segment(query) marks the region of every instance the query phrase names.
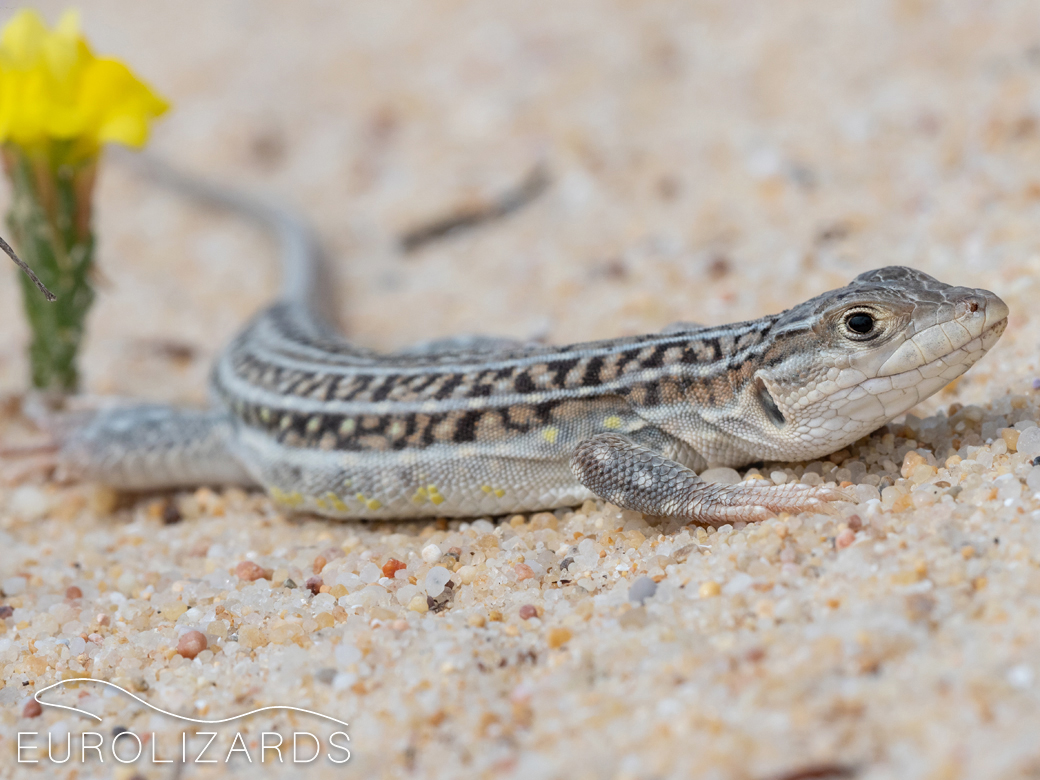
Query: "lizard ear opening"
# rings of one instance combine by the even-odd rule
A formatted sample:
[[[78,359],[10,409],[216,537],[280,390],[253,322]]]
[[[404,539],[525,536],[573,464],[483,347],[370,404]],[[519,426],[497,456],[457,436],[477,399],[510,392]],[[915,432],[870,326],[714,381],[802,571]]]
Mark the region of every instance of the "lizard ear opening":
[[[768,419],[778,428],[784,426],[787,421],[770,393],[763,380],[759,377],[756,381],[757,387],[757,397]]]

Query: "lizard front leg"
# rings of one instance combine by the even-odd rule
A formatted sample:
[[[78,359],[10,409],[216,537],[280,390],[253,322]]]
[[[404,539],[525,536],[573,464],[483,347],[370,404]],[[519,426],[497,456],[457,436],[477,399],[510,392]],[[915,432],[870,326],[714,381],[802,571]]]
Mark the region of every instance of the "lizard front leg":
[[[572,470],[580,483],[604,499],[618,506],[651,515],[683,518],[715,526],[736,521],[759,521],[781,511],[796,512],[820,507],[823,502],[850,499],[843,491],[795,484],[778,486],[728,485],[705,482],[690,469],[622,435],[603,433],[580,442],[575,449],[571,463]]]

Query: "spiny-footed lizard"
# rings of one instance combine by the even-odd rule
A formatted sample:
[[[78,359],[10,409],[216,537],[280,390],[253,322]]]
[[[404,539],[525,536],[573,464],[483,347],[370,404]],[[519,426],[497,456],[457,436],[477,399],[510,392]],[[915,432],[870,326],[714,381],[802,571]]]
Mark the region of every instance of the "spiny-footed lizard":
[[[774,512],[802,510],[848,496],[838,489],[800,485],[710,484],[695,474],[709,466],[739,466],[764,460],[799,461],[825,456],[867,435],[963,374],[993,346],[1007,325],[1008,308],[987,290],[950,286],[912,268],[888,267],[861,274],[845,287],[825,293],[778,314],[720,327],[682,327],[657,334],[551,347],[478,337],[445,340],[386,355],[348,344],[315,310],[323,290],[317,246],[301,221],[275,208],[157,168],[160,178],[209,201],[231,206],[274,227],[282,241],[284,285],[281,298],[258,314],[222,353],[211,374],[212,410],[198,411],[148,405],[103,410],[65,439],[60,456],[67,472],[126,490],[216,484],[260,485],[282,506],[339,518],[464,517],[552,509],[599,496],[621,507],[712,524],[757,520]]]

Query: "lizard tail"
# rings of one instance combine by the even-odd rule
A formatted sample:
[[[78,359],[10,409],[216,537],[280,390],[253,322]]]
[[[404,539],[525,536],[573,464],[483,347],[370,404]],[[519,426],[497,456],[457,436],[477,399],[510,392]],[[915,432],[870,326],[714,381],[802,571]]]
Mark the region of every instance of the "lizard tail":
[[[335,322],[335,308],[327,278],[327,269],[317,236],[306,221],[289,209],[275,202],[230,188],[179,170],[152,155],[115,147],[109,151],[117,160],[136,172],[196,201],[232,211],[273,232],[279,243],[282,268],[281,302],[294,304],[328,322]]]

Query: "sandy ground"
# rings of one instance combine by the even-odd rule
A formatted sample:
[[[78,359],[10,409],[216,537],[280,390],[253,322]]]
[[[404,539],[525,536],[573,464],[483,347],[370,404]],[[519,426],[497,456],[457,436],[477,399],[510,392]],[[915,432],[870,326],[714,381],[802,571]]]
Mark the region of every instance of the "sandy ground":
[[[1040,572],[1039,438],[1035,314],[1040,274],[1040,30],[1032,2],[581,2],[476,3],[450,0],[380,3],[230,1],[151,4],[93,1],[83,8],[85,27],[98,52],[123,57],[176,106],[156,130],[152,149],[166,159],[224,182],[280,197],[311,218],[334,260],[344,329],[359,342],[382,348],[464,331],[568,341],[653,330],[678,319],[720,324],[780,310],[882,264],[910,264],[949,282],[992,289],[1012,307],[1009,330],[980,366],[908,417],[825,462],[759,468],[766,478],[851,483],[861,501],[836,517],[804,515],[719,531],[661,524],[593,502],[573,511],[465,523],[351,524],[280,516],[262,496],[229,491],[121,500],[89,486],[56,486],[32,474],[0,485],[0,777],[288,775],[301,766],[258,764],[261,731],[312,730],[327,744],[330,723],[306,714],[266,713],[218,728],[217,765],[92,762],[17,764],[17,732],[35,731],[60,743],[93,728],[109,741],[123,727],[175,759],[185,724],[89,684],[47,697],[104,715],[100,726],[56,708],[25,718],[30,694],[58,680],[87,675],[114,681],[167,711],[214,719],[273,704],[303,707],[349,722],[350,762],[307,764],[316,777],[796,778],[1021,779],[1040,777]],[[274,247],[250,226],[183,202],[108,165],[96,196],[102,286],[83,359],[88,392],[203,404],[207,367],[223,343],[277,288]],[[535,203],[509,218],[404,254],[398,240],[410,228],[508,189],[541,161],[553,183]],[[0,290],[0,392],[14,399],[25,388],[24,332],[11,270]],[[204,632],[209,647],[190,661],[175,650],[188,630]],[[11,401],[0,420],[7,441],[27,435]],[[239,731],[252,755],[223,761]]]

